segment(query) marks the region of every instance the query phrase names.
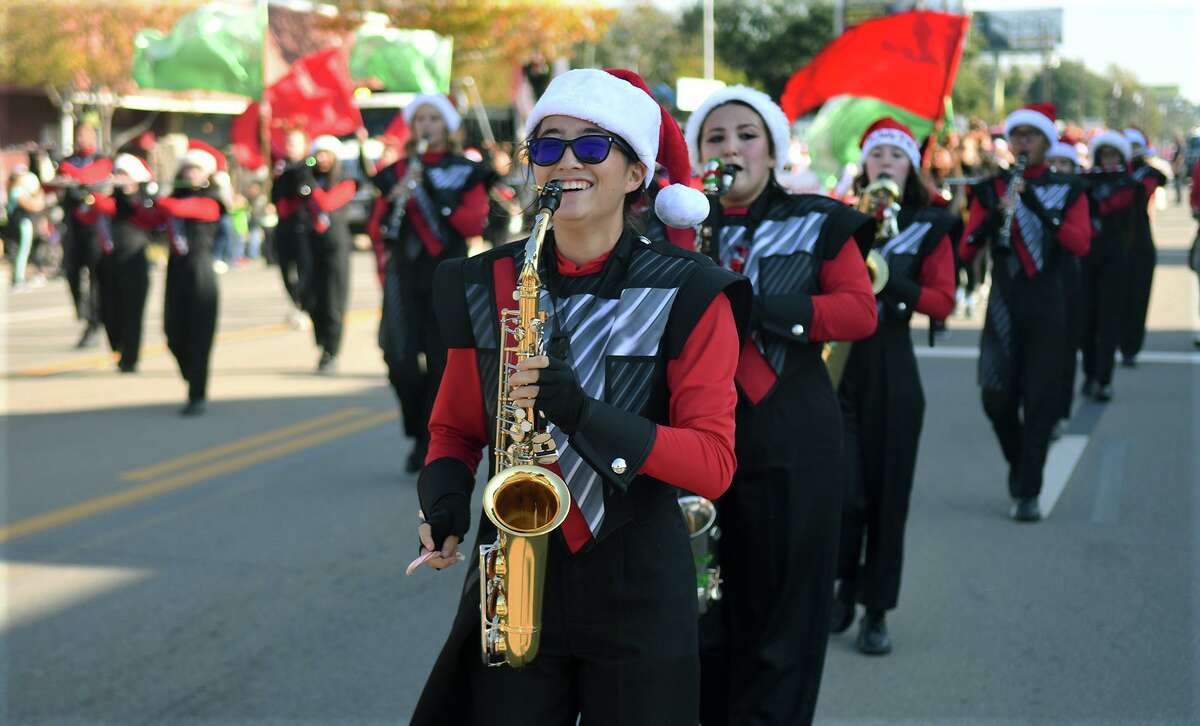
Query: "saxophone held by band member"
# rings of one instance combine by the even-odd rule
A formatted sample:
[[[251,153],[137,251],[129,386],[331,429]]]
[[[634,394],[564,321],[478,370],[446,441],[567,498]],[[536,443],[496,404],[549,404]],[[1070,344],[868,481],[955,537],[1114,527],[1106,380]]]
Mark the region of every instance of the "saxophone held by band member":
[[[566,519],[572,500],[563,478],[541,465],[557,462],[556,446],[536,408],[518,408],[509,397],[508,377],[522,359],[545,354],[543,328],[547,312],[538,308],[542,287],[538,267],[543,241],[552,216],[561,199],[561,184],[551,181],[542,188],[538,204],[539,211],[527,245],[514,296],[519,308],[502,310],[500,335],[503,342],[499,373],[497,414],[494,442],[494,473],[483,492],[483,511],[497,529],[496,541],[479,547],[482,655],[485,665],[521,667],[535,659],[539,645],[547,538]]]

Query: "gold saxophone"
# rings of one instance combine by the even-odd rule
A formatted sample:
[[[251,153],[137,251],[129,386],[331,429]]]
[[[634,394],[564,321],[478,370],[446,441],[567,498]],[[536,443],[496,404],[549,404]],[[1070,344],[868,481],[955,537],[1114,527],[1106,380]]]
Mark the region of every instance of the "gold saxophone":
[[[494,449],[494,473],[483,491],[483,511],[498,530],[495,542],[479,546],[482,658],[487,666],[509,665],[518,669],[535,659],[540,641],[542,599],[548,535],[565,521],[572,501],[569,490],[562,478],[542,465],[557,462],[556,446],[543,421],[539,424],[534,407],[517,408],[508,395],[509,376],[522,359],[544,354],[545,311],[538,309],[542,287],[537,268],[544,237],[563,193],[559,182],[548,182],[541,191],[537,214],[513,296],[519,309],[504,309],[500,314],[501,349]],[[517,344],[507,344],[511,336]]]
[[[864,189],[857,205],[858,210],[871,216],[879,221],[875,237],[875,244],[867,255],[866,264],[874,293],[877,297],[886,285],[889,277],[889,268],[886,260],[876,247],[898,234],[898,219],[900,188],[890,176],[882,174]],[[833,387],[837,389],[843,376],[853,342],[830,342],[825,344],[822,353]]]

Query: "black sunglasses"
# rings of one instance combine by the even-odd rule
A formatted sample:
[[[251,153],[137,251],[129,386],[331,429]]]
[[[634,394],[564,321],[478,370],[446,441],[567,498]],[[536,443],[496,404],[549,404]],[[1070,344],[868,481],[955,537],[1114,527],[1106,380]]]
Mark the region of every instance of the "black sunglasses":
[[[607,158],[614,144],[631,159],[636,159],[637,155],[633,151],[625,142],[614,136],[591,134],[568,140],[555,137],[540,137],[529,140],[526,144],[530,160],[537,166],[550,166],[559,162],[565,153],[566,148],[570,147],[575,157],[582,163],[593,165],[601,163]]]

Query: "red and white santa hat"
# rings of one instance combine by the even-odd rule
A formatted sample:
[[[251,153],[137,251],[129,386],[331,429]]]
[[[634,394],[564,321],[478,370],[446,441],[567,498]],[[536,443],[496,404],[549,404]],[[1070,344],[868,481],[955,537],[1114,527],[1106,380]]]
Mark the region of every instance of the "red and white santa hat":
[[[153,172],[145,160],[128,153],[121,153],[116,156],[113,163],[113,173],[123,173],[133,181],[140,184],[147,183],[153,179]]]
[[[411,126],[413,117],[417,109],[424,104],[434,107],[444,119],[449,133],[455,132],[461,124],[461,116],[448,96],[441,94],[417,94],[409,104],[404,107],[402,114],[406,123]]]
[[[1079,165],[1079,159],[1077,150],[1074,145],[1062,140],[1058,140],[1052,144],[1046,155],[1046,159],[1065,159],[1070,161],[1077,166]]]
[[[1132,126],[1123,130],[1124,137],[1129,141],[1131,145],[1140,145],[1143,149],[1147,149],[1149,145],[1147,138],[1141,130]]]
[[[1127,163],[1131,160],[1132,148],[1130,141],[1123,133],[1113,130],[1105,130],[1092,138],[1089,144],[1089,154],[1093,165],[1097,165],[1097,157],[1099,149],[1106,146],[1112,148],[1120,153],[1123,161]]]
[[[762,119],[766,130],[771,140],[775,163],[773,169],[777,177],[783,174],[785,164],[787,163],[790,144],[790,124],[785,113],[767,94],[746,86],[736,85],[720,89],[709,95],[691,115],[687,121],[685,133],[693,164],[699,169],[705,160],[700,157],[699,137],[705,120],[714,109],[732,102],[739,102],[752,108]]]
[[[1055,124],[1056,118],[1056,107],[1052,102],[1029,104],[1010,113],[1005,120],[1004,130],[1006,137],[1011,135],[1013,129],[1019,126],[1031,126],[1043,134],[1046,138],[1049,144],[1053,145],[1058,140],[1058,132]]]
[[[207,177],[219,171],[226,171],[228,167],[225,155],[209,144],[197,139],[191,139],[188,143],[188,149],[183,158],[182,165],[192,165],[201,168]]]
[[[919,169],[921,165],[921,153],[915,137],[909,128],[892,117],[884,117],[871,124],[863,134],[860,144],[862,151],[861,159],[865,161],[869,153],[878,146],[889,145],[900,148],[907,156],[913,169]]]
[[[646,169],[644,185],[649,187],[658,163],[666,170],[671,184],[660,191],[655,201],[655,213],[668,226],[679,228],[694,227],[709,215],[709,202],[702,193],[687,186],[690,176],[686,145],[677,123],[654,99],[644,81],[637,73],[623,69],[575,69],[562,74],[553,79],[526,119],[526,135],[531,137],[543,119],[553,115],[563,115],[591,122],[623,139],[632,149]]]

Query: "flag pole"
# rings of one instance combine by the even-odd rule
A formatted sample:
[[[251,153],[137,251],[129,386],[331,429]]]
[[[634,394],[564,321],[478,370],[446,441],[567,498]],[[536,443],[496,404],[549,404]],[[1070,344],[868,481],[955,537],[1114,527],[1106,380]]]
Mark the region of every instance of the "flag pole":
[[[259,138],[260,150],[266,170],[265,180],[263,187],[269,201],[271,197],[273,177],[270,143],[270,111],[267,98],[266,89],[268,74],[268,41],[270,32],[269,23],[269,7],[268,0],[256,0],[260,13],[266,16],[265,21],[260,23],[262,30],[261,59],[261,83],[259,103]]]

